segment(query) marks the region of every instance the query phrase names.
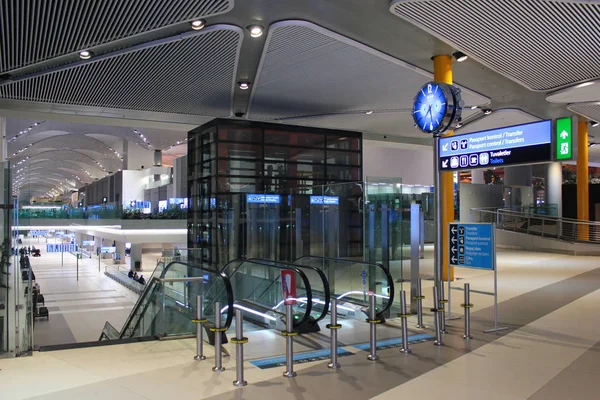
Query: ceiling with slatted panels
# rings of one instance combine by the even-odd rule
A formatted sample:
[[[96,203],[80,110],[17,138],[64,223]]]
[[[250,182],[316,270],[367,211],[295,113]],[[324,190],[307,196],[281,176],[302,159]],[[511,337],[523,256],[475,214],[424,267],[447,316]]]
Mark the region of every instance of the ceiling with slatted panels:
[[[370,139],[429,145],[431,138],[415,131],[410,113],[412,98],[420,86],[433,78],[431,56],[462,51],[470,57],[466,62],[454,64],[454,80],[465,100],[462,132],[485,123],[482,106],[494,109],[521,109],[537,118],[553,118],[573,112],[589,118],[600,119],[600,65],[595,58],[600,52],[600,27],[600,1],[518,0],[305,0],[298,2],[259,0],[118,0],[90,1],[0,0],[0,115],[8,117],[6,135],[10,160],[22,176],[28,163],[32,176],[42,185],[43,171],[80,186],[118,168],[125,140],[149,150],[162,149],[168,162],[185,153],[185,132],[216,117],[238,118],[362,131]],[[248,30],[251,25],[262,25],[265,34],[253,38]],[[193,30],[190,22],[203,20],[203,29]],[[57,159],[71,154],[75,157],[62,165]],[[91,51],[91,59],[80,59],[81,50]],[[249,83],[250,91],[239,88],[241,81]],[[519,111],[498,116],[516,118]]]

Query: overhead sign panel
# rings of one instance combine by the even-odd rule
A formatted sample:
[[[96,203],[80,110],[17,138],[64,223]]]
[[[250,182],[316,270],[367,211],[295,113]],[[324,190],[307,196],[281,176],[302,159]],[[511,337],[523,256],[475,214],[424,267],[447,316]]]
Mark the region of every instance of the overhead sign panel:
[[[315,205],[338,205],[339,203],[339,197],[337,196],[310,196],[310,204]]]
[[[495,245],[493,238],[493,224],[487,223],[449,223],[449,236],[450,240],[449,247],[449,255],[450,265],[460,267],[484,269],[494,270]]]
[[[570,160],[572,157],[572,135],[573,131],[572,118],[568,117],[569,118],[561,118],[556,120],[555,138],[556,148],[556,160]]]
[[[246,197],[247,203],[251,203],[274,204],[280,204],[281,200],[281,199],[280,195],[266,194],[247,194]]]
[[[448,170],[473,169],[499,167],[508,165],[534,163],[551,161],[552,129],[552,124],[550,120],[501,128],[497,129],[441,138],[439,142],[440,167],[442,171]]]

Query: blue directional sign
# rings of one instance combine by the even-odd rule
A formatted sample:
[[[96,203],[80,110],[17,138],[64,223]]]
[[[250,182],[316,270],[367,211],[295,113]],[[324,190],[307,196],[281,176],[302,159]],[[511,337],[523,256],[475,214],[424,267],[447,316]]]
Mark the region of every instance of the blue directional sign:
[[[310,196],[310,204],[317,205],[338,205],[339,203],[339,197],[337,196]]]
[[[247,203],[251,203],[274,204],[280,204],[281,200],[281,196],[280,195],[268,194],[247,194],[246,197]]]
[[[551,161],[552,141],[552,121],[546,120],[537,122],[466,134],[441,138],[439,145],[439,160],[441,170],[455,170],[499,167],[507,165],[525,164]]]
[[[493,238],[493,224],[487,223],[449,223],[449,236],[450,240],[449,249],[449,255],[450,265],[460,267],[484,269],[493,270],[495,264],[494,260],[495,256],[495,244]]]

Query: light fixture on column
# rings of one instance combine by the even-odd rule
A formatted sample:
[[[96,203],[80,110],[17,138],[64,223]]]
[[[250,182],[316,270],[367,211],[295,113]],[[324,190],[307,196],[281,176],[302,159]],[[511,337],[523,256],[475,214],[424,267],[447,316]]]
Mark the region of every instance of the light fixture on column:
[[[457,51],[452,54],[456,61],[460,63],[468,59],[468,56],[465,54],[459,51]]]
[[[596,126],[600,125],[600,123],[596,121],[590,121],[591,126],[594,127],[598,127]]]
[[[485,115],[490,115],[492,112],[492,110],[490,109],[484,109],[483,111]]]

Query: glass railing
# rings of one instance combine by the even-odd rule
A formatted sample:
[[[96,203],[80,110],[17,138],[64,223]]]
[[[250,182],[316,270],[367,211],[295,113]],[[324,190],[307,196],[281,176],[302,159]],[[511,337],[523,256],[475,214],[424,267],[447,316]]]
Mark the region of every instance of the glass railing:
[[[141,337],[187,336],[195,334],[196,324],[191,321],[196,317],[197,305],[197,296],[202,296],[203,300],[202,304],[204,317],[214,324],[215,309],[214,305],[217,300],[222,304],[221,312],[224,316],[223,321],[223,327],[228,328],[231,324],[233,317],[233,293],[229,278],[224,274],[201,266],[178,262],[173,262],[163,267],[159,262],[146,287],[118,335],[118,339]],[[108,340],[116,335],[109,326],[105,326],[101,336],[101,340]]]
[[[19,218],[26,219],[102,219],[153,220],[157,219],[160,220],[187,219],[187,209],[178,209],[166,210],[155,213],[145,213],[140,210],[124,209],[120,207],[108,206],[95,206],[84,209],[80,208],[26,208],[19,209]]]
[[[319,330],[315,319],[311,315],[313,308],[313,294],[310,282],[303,268],[271,261],[247,260],[238,259],[230,262],[222,268],[221,272],[227,274],[231,280],[235,301],[235,307],[243,310],[246,319],[264,327],[281,330],[285,330],[285,317],[286,307],[282,287],[282,271],[291,271],[293,278],[286,282],[291,285],[289,291],[293,297],[289,299],[293,302],[294,329],[299,332],[306,332]]]
[[[304,256],[294,261],[294,264],[315,267],[321,269],[327,277],[332,295],[338,300],[338,305],[345,304],[338,312],[341,317],[363,319],[367,317],[367,310],[369,306],[369,293],[375,294],[378,318],[386,318],[393,304],[395,292],[393,278],[387,269],[381,264],[344,259],[313,256]]]

